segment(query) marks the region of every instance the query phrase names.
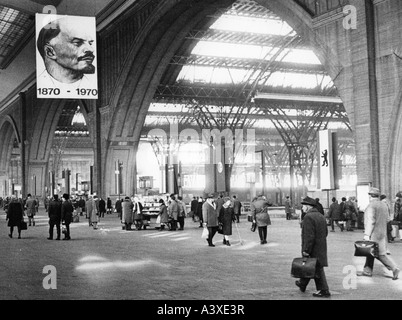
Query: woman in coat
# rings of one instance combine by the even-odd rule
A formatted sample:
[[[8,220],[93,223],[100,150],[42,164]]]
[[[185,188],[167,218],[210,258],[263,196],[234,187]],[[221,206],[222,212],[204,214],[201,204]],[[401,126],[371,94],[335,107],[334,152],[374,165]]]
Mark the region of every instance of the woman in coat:
[[[233,205],[230,199],[231,198],[225,197],[224,199],[224,203],[220,210],[218,220],[221,225],[222,225],[223,237],[223,244],[230,246],[230,237],[232,234],[232,223],[236,221],[236,214],[235,216]]]
[[[7,213],[8,227],[10,227],[10,232],[9,237],[12,238],[13,234],[14,227],[17,227],[18,233],[18,239],[21,239],[21,224],[23,220],[24,210],[23,211],[23,206],[14,196],[8,206]]]
[[[122,223],[126,224],[125,225],[125,230],[130,230],[134,220],[133,215],[134,215],[133,210],[133,208],[134,206],[129,197],[125,197],[124,201],[121,203],[122,211]]]
[[[160,217],[160,231],[164,230],[166,225],[168,225],[169,220],[168,215],[167,207],[163,199],[160,199],[159,201],[160,205],[160,209],[159,213]]]

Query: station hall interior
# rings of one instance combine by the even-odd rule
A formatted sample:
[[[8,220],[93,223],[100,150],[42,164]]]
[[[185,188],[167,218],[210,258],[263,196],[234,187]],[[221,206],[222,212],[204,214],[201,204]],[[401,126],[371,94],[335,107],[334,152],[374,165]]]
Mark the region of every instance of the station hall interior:
[[[401,110],[402,91],[401,87],[402,51],[400,35],[402,27],[402,3],[397,0],[186,0],[71,0],[0,0],[0,197],[14,194],[23,198],[29,193],[40,200],[59,192],[75,196],[94,194],[115,199],[125,196],[150,197],[172,193],[182,195],[187,203],[195,196],[214,194],[236,195],[243,201],[251,201],[257,194],[263,194],[274,204],[280,207],[288,194],[296,207],[306,195],[320,198],[324,206],[329,206],[331,197],[361,196],[364,204],[368,187],[377,187],[392,200],[401,188],[402,117]],[[37,69],[36,14],[53,14],[96,18],[97,99],[59,99],[38,97]],[[333,188],[323,188],[319,135],[321,131],[329,132],[332,139],[331,159]]]

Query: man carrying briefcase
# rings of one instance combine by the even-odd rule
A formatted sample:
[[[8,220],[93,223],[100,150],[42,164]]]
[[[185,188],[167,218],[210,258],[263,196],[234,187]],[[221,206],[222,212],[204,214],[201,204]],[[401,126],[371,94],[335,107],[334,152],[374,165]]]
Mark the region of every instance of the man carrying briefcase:
[[[327,298],[331,296],[324,271],[324,267],[328,266],[327,255],[327,245],[326,238],[328,234],[326,219],[318,210],[316,200],[309,197],[307,197],[302,200],[302,210],[306,213],[302,222],[302,253],[303,257],[308,257],[317,258],[316,273],[314,279],[317,291],[313,296]],[[310,278],[302,278],[295,283],[304,293],[310,281]]]

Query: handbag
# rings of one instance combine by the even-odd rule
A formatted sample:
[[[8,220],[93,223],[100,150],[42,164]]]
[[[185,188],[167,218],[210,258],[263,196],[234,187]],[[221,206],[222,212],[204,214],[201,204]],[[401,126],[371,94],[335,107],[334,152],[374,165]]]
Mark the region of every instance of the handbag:
[[[299,257],[301,258],[296,258],[292,261],[291,272],[291,276],[297,278],[308,278],[310,279],[315,278],[316,274],[317,258],[305,257]]]
[[[67,232],[67,230],[65,226],[62,226],[62,234],[64,234],[64,236]]]
[[[220,234],[221,234],[225,233],[223,231],[223,225],[224,224],[220,223],[218,225],[218,231],[216,231]]]
[[[209,233],[208,229],[205,227],[204,226],[203,231],[201,237],[201,238],[205,239],[208,239]]]
[[[356,241],[354,245],[355,247],[355,251],[354,256],[366,257],[371,256],[378,257],[379,250],[378,247],[378,243],[377,243],[373,241],[361,240],[363,241]]]
[[[249,229],[253,232],[255,232],[257,227],[257,223],[256,222],[252,222],[251,229]]]
[[[27,230],[27,223],[28,222],[22,221],[20,225],[21,230]]]

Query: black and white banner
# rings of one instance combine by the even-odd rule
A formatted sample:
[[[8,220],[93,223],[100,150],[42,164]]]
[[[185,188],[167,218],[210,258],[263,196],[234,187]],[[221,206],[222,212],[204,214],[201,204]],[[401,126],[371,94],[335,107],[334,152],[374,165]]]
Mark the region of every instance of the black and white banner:
[[[36,46],[37,98],[82,99],[98,99],[97,65],[96,38],[96,22],[94,17],[41,14],[36,14]]]

